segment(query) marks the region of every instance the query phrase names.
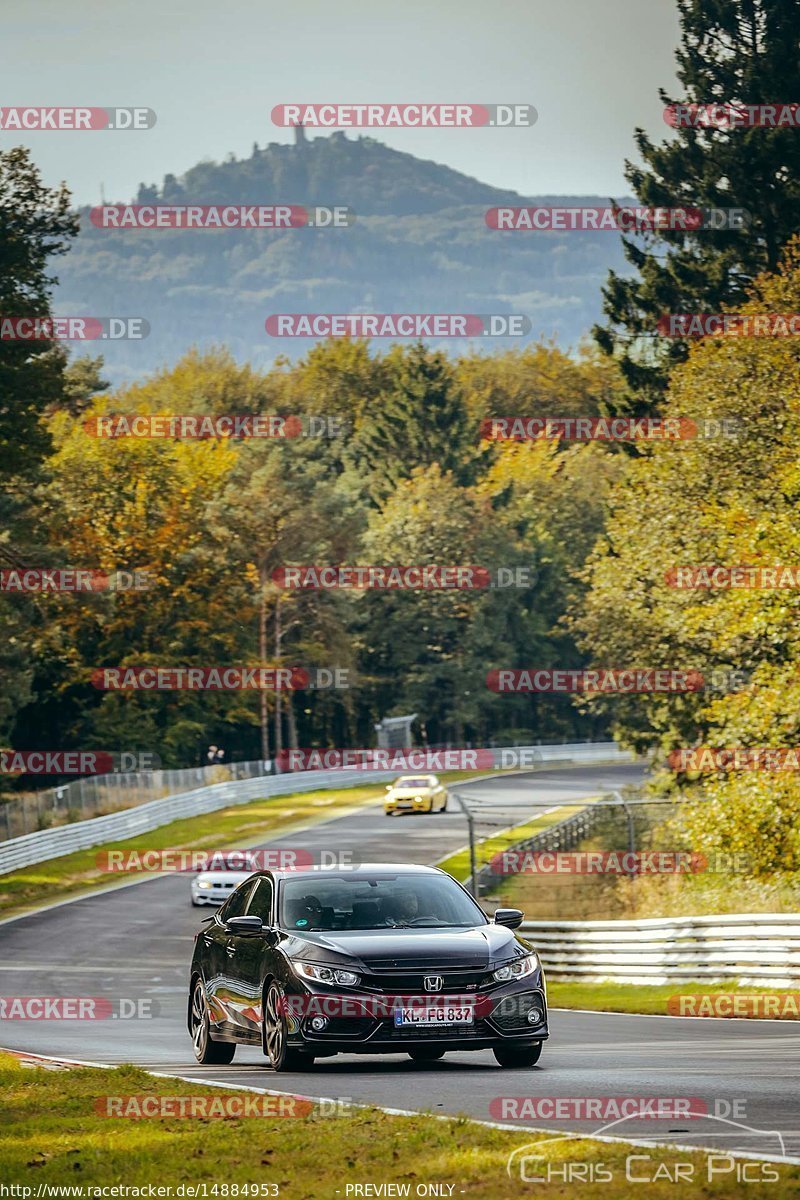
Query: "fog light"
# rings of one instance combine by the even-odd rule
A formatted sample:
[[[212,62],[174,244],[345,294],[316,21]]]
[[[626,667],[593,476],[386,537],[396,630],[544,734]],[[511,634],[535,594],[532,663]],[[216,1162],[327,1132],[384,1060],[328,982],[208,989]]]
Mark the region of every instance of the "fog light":
[[[528,1011],[527,1018],[527,1022],[534,1025],[540,1023],[542,1017],[542,1013],[540,1009],[534,1007]]]
[[[328,1026],[328,1019],[322,1016],[316,1016],[311,1019],[310,1024],[311,1029],[315,1032],[321,1032]]]

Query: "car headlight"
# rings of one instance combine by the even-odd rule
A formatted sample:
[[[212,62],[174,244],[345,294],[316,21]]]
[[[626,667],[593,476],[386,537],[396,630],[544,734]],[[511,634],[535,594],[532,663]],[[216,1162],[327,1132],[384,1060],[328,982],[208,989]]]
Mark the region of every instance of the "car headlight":
[[[523,977],[535,972],[539,967],[539,958],[534,952],[515,960],[497,969],[491,974],[494,981],[503,982]]]
[[[360,981],[360,976],[354,972],[342,969],[311,963],[294,961],[292,965],[295,972],[302,977],[321,983],[352,987],[357,985]]]
[[[213,886],[212,882],[204,880],[196,881],[196,886],[200,889],[211,889]]]

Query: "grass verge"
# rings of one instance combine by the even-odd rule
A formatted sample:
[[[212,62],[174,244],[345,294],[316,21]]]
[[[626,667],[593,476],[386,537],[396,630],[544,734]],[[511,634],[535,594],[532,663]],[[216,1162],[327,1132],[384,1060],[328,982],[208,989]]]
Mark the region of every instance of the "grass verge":
[[[98,856],[111,847],[126,850],[244,848],[254,846],[268,834],[283,835],[293,827],[324,819],[376,801],[383,795],[384,786],[373,784],[260,799],[191,818],[182,819],[127,839],[96,846],[0,876],[0,917],[10,916],[106,885],[135,877],[142,872],[134,871],[109,873],[98,865]],[[480,772],[452,772],[441,775],[445,784],[475,777]]]
[[[532,919],[568,915],[571,920],[609,920],[712,915],[730,913],[796,913],[800,908],[800,872],[775,874],[767,877],[754,877],[733,872],[700,874],[677,873],[645,874],[634,878],[609,874],[576,874],[555,872],[510,875],[498,890],[505,906],[521,908]],[[616,850],[623,854],[625,847],[595,838],[584,840],[577,849],[581,852]]]
[[[98,1115],[96,1104],[107,1096],[202,1096],[228,1100],[238,1094],[182,1081],[157,1079],[138,1068],[49,1070],[23,1067],[17,1059],[0,1053],[0,1085],[4,1098],[4,1137],[0,1147],[0,1182],[31,1189],[14,1193],[22,1198],[53,1195],[47,1188],[75,1189],[61,1194],[92,1198],[92,1188],[114,1185],[171,1188],[157,1195],[191,1195],[179,1185],[206,1185],[206,1196],[278,1195],[286,1200],[345,1200],[355,1185],[390,1183],[395,1187],[360,1195],[425,1195],[421,1185],[446,1185],[436,1195],[465,1195],[474,1200],[516,1200],[528,1186],[505,1169],[510,1154],[521,1146],[542,1160],[527,1167],[540,1173],[549,1164],[562,1171],[566,1162],[603,1166],[613,1177],[602,1185],[605,1200],[623,1200],[632,1193],[625,1169],[627,1154],[650,1154],[650,1162],[636,1159],[637,1174],[661,1175],[648,1185],[647,1195],[658,1200],[679,1200],[700,1194],[714,1200],[749,1197],[789,1200],[800,1184],[800,1166],[751,1163],[750,1173],[768,1172],[771,1182],[737,1183],[735,1171],[718,1169],[708,1182],[710,1160],[704,1153],[655,1148],[647,1151],[585,1138],[567,1139],[483,1127],[464,1118],[399,1117],[368,1109],[326,1117],[318,1107],[300,1117],[229,1117],[128,1119]],[[693,1164],[694,1180],[681,1186],[666,1177],[678,1162]],[[564,1196],[573,1190],[555,1181],[546,1194]],[[414,1073],[420,1084],[427,1070]],[[242,1185],[260,1188],[243,1194]]]
[[[715,996],[774,997],[776,1002],[761,1001],[751,1008],[742,1000],[737,1007],[740,1011],[730,1013],[731,1019],[745,1019],[752,1017],[792,1020],[800,1019],[800,993],[784,989],[741,986],[731,984],[688,981],[666,985],[638,985],[607,982],[557,981],[547,979],[548,1003],[550,1007],[587,1010],[658,1015],[696,1015],[698,1008],[708,1016],[729,1015],[722,1010],[728,1006],[714,1001]],[[699,995],[713,998],[705,1005],[686,999],[682,1006],[674,1002],[675,997],[695,997]]]

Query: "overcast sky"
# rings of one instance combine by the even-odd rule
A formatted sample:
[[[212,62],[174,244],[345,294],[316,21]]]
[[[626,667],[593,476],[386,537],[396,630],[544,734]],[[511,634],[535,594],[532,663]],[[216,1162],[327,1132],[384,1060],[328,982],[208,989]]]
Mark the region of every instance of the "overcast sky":
[[[0,148],[23,142],[30,146],[48,184],[66,179],[78,203],[97,203],[102,182],[107,200],[130,200],[140,182],[160,182],[165,172],[179,174],[202,159],[249,156],[253,142],[289,141],[292,132],[272,125],[269,112],[276,103],[368,101],[530,103],[539,111],[538,123],[531,129],[362,130],[397,148],[445,164],[494,185],[526,193],[623,193],[623,160],[634,155],[633,130],[639,124],[660,139],[667,134],[656,89],[676,90],[674,53],[679,31],[674,0],[345,0],[79,0],[0,0],[0,105],[140,105],[157,111],[157,127],[141,132],[0,132]]]

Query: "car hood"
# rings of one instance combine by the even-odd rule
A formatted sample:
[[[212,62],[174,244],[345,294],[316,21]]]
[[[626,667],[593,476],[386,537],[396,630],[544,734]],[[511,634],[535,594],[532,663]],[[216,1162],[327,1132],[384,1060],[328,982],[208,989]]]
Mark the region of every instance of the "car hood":
[[[467,929],[389,929],[325,932],[311,932],[301,935],[291,934],[283,946],[288,955],[310,961],[327,961],[339,956],[358,961],[366,967],[398,968],[455,967],[482,969],[497,961],[505,961],[524,951],[523,945],[509,928],[491,924]]]
[[[397,798],[412,798],[416,796],[420,796],[430,794],[434,789],[429,786],[417,788],[392,788],[388,794]]]

